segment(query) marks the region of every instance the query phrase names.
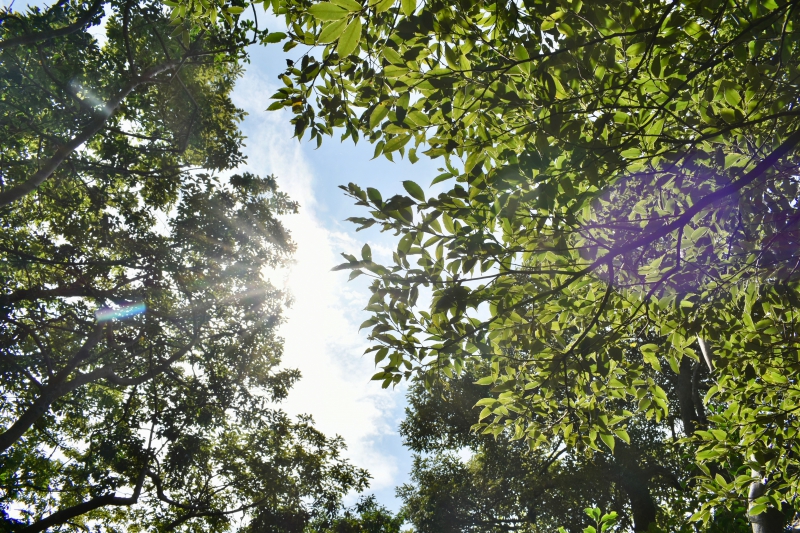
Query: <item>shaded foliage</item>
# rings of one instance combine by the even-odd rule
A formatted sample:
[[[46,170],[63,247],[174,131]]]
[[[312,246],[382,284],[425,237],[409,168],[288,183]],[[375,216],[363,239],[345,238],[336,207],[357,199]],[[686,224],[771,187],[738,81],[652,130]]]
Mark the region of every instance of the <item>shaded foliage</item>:
[[[532,531],[554,531],[561,525],[571,532],[580,532],[594,522],[582,512],[587,504],[620,514],[617,526],[622,529],[630,528],[637,513],[658,512],[658,524],[665,531],[682,531],[680,509],[687,509],[692,496],[683,490],[690,478],[683,473],[688,464],[663,434],[664,428],[641,419],[632,424],[629,445],[622,445],[615,456],[588,457],[564,447],[561,439],[544,448],[533,449],[524,441],[510,439],[508,435],[476,435],[465,422],[474,422],[476,401],[485,396],[485,388],[475,384],[476,368],[428,391],[420,384],[413,385],[409,397],[409,409],[400,430],[407,445],[416,453],[411,482],[400,489],[405,511],[418,531]]]
[[[268,511],[283,516],[316,515],[337,507],[345,492],[364,489],[369,476],[340,457],[343,441],[320,434],[308,418],[291,419],[277,407],[300,374],[280,366],[282,343],[276,332],[289,297],[265,279],[264,267],[286,265],[295,246],[279,218],[297,211],[297,205],[278,189],[275,178],[233,172],[243,160],[238,123],[244,115],[229,98],[248,44],[268,34],[251,23],[234,21],[188,32],[170,22],[161,2],[76,2],[58,2],[45,10],[0,11],[0,179],[0,376],[0,515],[3,531],[220,531],[245,528],[252,517]],[[89,29],[105,16],[105,29]]]

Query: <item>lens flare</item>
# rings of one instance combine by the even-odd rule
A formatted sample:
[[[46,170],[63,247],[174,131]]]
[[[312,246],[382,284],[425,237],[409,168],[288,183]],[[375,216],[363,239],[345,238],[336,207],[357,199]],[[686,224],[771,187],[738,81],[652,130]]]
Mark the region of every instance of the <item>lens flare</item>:
[[[99,322],[104,322],[112,320],[123,320],[145,312],[147,306],[142,302],[138,302],[136,303],[127,304],[116,308],[111,308],[105,307],[100,309],[95,312],[96,320]]]
[[[724,176],[687,164],[687,168],[670,171],[636,174],[620,179],[597,198],[580,232],[583,240],[580,254],[591,263],[614,251],[622,249],[626,252],[615,256],[606,272],[599,272],[600,277],[619,287],[653,294],[659,298],[668,293],[686,293],[702,291],[710,282],[721,279],[737,266],[735,254],[742,237],[738,224],[741,219],[737,194],[714,203],[699,213],[680,231],[662,231],[690,207],[707,196],[729,185],[730,181]],[[632,245],[651,235],[655,237],[639,246]]]

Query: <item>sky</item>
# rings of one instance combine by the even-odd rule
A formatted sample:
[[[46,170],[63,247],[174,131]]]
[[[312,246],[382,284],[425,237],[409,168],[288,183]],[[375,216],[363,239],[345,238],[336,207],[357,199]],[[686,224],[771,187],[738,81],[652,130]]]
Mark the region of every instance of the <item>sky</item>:
[[[276,77],[285,69],[285,56],[279,45],[251,48],[251,61],[234,91],[234,103],[249,114],[240,127],[246,136],[247,170],[263,175],[276,174],[280,188],[301,204],[299,213],[283,218],[297,246],[294,265],[285,270],[268,272],[273,283],[290,291],[295,299],[279,332],[285,340],[284,366],[301,370],[302,377],[282,406],[289,414],[311,414],[318,428],[328,435],[341,434],[348,447],[346,454],[354,464],[369,470],[373,478],[368,493],[375,493],[379,502],[393,510],[400,509],[394,488],[407,480],[411,465],[411,454],[403,447],[397,428],[404,415],[405,385],[385,390],[369,379],[376,371],[371,355],[362,355],[368,345],[365,332],[358,332],[358,326],[369,317],[363,310],[370,296],[365,275],[348,283],[348,272],[332,272],[331,267],[344,262],[341,252],[359,255],[364,242],[369,243],[376,261],[391,262],[392,237],[371,229],[356,233],[354,225],[343,220],[350,216],[364,216],[366,211],[354,205],[337,186],[353,181],[363,187],[373,186],[382,190],[384,198],[402,190],[401,180],[412,179],[424,187],[438,174],[436,162],[423,158],[414,165],[395,156],[395,164],[383,158],[372,160],[374,146],[362,140],[355,146],[350,139],[341,143],[338,136],[326,139],[321,147],[292,138],[291,113],[283,111],[268,112],[269,98],[283,83]],[[301,54],[296,47],[288,56],[295,59]]]

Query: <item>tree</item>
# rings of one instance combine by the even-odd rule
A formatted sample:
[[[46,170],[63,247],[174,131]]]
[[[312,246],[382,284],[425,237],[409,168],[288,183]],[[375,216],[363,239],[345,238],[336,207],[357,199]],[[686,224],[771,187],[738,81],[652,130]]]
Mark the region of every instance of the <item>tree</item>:
[[[352,219],[362,227],[376,226],[399,234],[394,265],[375,265],[368,248],[340,267],[375,276],[369,308],[374,352],[384,387],[414,375],[431,385],[437,379],[452,379],[472,360],[485,362],[479,383],[493,386],[493,397],[483,399],[478,429],[544,446],[555,438],[588,455],[612,453],[630,437],[626,429],[637,415],[664,421],[670,402],[681,405],[683,447],[696,458],[690,472],[703,499],[693,518],[707,523],[721,509],[748,506],[754,532],[783,531],[786,511],[798,490],[797,393],[792,372],[797,368],[797,235],[798,55],[797,2],[691,0],[671,2],[583,2],[381,1],[373,2],[287,0],[283,8],[296,44],[314,45],[287,69],[287,86],[276,93],[273,108],[291,107],[297,134],[317,140],[341,127],[345,137],[365,137],[384,155],[444,157],[443,173],[432,182],[457,181],[445,192],[430,198],[416,182],[404,182],[408,194],[384,200],[377,189],[345,188],[371,214]],[[649,373],[667,370],[682,377],[671,398]],[[705,397],[701,393],[703,365],[711,372]],[[635,401],[634,409],[619,409],[619,400]]]
[[[248,43],[267,34],[249,23],[228,22],[189,31],[175,30],[159,2],[60,2],[45,10],[3,11],[0,29],[0,107],[2,202],[0,213],[0,346],[0,515],[3,531],[221,531],[246,528],[254,518],[270,511],[286,519],[329,512],[349,490],[362,490],[369,476],[340,457],[344,442],[318,433],[308,418],[292,419],[278,408],[299,373],[279,367],[283,341],[275,334],[289,297],[268,282],[263,267],[285,264],[295,246],[278,218],[295,212],[298,205],[278,190],[275,178],[232,172],[243,159],[238,122],[244,114],[229,100]],[[102,43],[89,30],[108,9]]]
[[[349,507],[339,506],[329,509],[327,513],[319,513],[314,516],[308,513],[302,514],[295,514],[287,518],[286,514],[282,512],[276,512],[271,509],[263,509],[250,524],[248,531],[256,533],[400,533],[404,518],[402,514],[393,515],[389,510],[377,503],[374,495],[360,497],[354,505]]]
[[[353,506],[344,508],[332,517],[321,517],[311,523],[308,532],[313,533],[401,533],[405,517],[402,513],[394,514],[376,501],[374,495],[361,496]]]
[[[415,454],[410,482],[397,489],[410,520],[419,533],[445,532],[553,532],[563,525],[571,532],[580,532],[588,523],[582,510],[589,501],[606,509],[622,507],[625,499],[616,493],[613,474],[604,477],[598,468],[591,476],[588,468],[574,468],[568,473],[569,454],[559,441],[533,454],[525,442],[511,440],[505,436],[476,435],[470,430],[475,414],[472,407],[483,397],[484,388],[473,384],[475,377],[470,371],[461,376],[427,390],[419,383],[412,386],[408,395],[409,405],[400,431],[405,443]]]
[[[419,532],[462,532],[491,533],[499,531],[540,532],[556,531],[560,525],[571,533],[582,532],[596,521],[596,516],[583,514],[583,508],[589,505],[616,514],[615,531],[645,529],[653,520],[659,531],[686,532],[696,529],[685,521],[685,513],[698,505],[690,472],[691,461],[674,442],[675,425],[679,424],[679,405],[670,405],[671,417],[663,425],[639,416],[629,422],[629,444],[619,444],[615,454],[597,454],[590,457],[567,447],[559,440],[534,450],[524,440],[515,440],[504,434],[498,436],[477,434],[470,429],[475,417],[474,405],[490,395],[485,387],[475,384],[480,368],[470,367],[456,378],[435,384],[428,390],[420,381],[412,385],[408,396],[409,406],[400,429],[406,445],[415,453],[411,481],[398,490],[404,502],[403,510]],[[715,532],[741,531],[748,526],[740,508],[733,513],[719,511],[705,530]],[[669,393],[680,377],[654,374]]]

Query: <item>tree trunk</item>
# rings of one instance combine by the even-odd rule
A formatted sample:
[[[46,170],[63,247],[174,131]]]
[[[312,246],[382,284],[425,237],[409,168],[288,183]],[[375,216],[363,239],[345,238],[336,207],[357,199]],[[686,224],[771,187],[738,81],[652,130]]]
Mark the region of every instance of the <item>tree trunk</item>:
[[[627,495],[630,503],[633,522],[633,529],[635,533],[647,532],[651,524],[655,523],[657,508],[650,491],[650,482],[649,477],[638,464],[635,457],[630,456],[624,457],[621,453],[619,459],[620,473],[619,480],[621,486]]]
[[[679,373],[674,380],[679,405],[681,421],[682,421],[684,432],[687,436],[691,436],[695,431],[698,418],[695,407],[693,384],[693,361],[689,357],[683,356],[680,362]]]
[[[755,516],[748,516],[752,529],[752,533],[784,533],[786,526],[786,522],[785,518],[781,512],[775,508],[770,507],[765,511]],[[766,490],[766,484],[759,480],[750,484],[748,512],[753,505],[753,501],[764,494]],[[762,475],[758,472],[753,470],[753,477],[759,477]]]

